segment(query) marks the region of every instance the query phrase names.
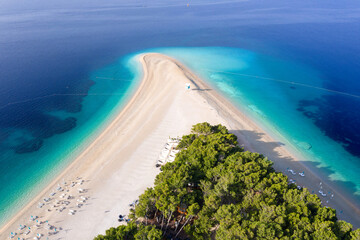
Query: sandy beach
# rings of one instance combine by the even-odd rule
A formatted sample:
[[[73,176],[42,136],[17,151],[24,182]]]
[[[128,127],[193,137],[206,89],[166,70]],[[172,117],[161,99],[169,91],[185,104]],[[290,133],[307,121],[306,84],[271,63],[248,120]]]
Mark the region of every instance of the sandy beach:
[[[31,202],[0,230],[1,239],[7,239],[11,231],[18,233],[14,238],[32,239],[39,233],[44,239],[91,239],[100,234],[104,234],[107,228],[119,226],[118,214],[128,214],[130,205],[147,188],[152,186],[155,177],[160,171],[155,165],[159,155],[168,138],[180,136],[189,133],[193,124],[206,121],[212,124],[223,124],[233,133],[239,137],[238,141],[247,150],[260,152],[274,162],[274,168],[286,174],[300,186],[304,186],[320,196],[323,204],[338,209],[338,218],[351,222],[356,227],[360,227],[360,212],[358,204],[352,202],[338,189],[334,188],[328,180],[313,172],[303,163],[301,157],[292,155],[285,145],[276,141],[222,96],[205,83],[179,62],[162,54],[150,53],[138,57],[143,66],[144,76],[140,85],[126,106],[104,131],[95,139],[93,143],[64,170],[38,197]],[[186,83],[190,83],[190,90],[185,88]],[[26,226],[21,230],[17,230],[21,224]],[[328,195],[322,197],[319,190]],[[38,216],[32,221],[29,216]],[[302,171],[306,177],[299,176]],[[288,171],[291,168],[295,174]]]

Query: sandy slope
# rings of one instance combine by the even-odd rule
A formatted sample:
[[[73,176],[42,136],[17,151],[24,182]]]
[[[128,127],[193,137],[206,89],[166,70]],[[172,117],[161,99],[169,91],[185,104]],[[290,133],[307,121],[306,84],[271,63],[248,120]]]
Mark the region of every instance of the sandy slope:
[[[334,193],[334,198],[326,197],[322,199],[324,204],[328,199],[328,205],[344,211],[339,217],[349,221],[359,227],[360,217],[359,209],[343,197],[307,168],[286,151],[285,146],[274,141],[271,137],[258,127],[231,104],[208,86],[177,61],[160,54],[147,54],[139,57],[144,69],[144,79],[133,97],[112,123],[104,131],[48,188],[43,191],[42,196],[32,202],[0,230],[1,239],[7,238],[10,231],[16,231],[20,223],[32,226],[32,233],[26,236],[33,238],[33,233],[47,234],[55,230],[45,230],[42,223],[40,229],[35,229],[34,222],[28,220],[30,215],[38,215],[40,221],[48,220],[50,224],[57,227],[57,233],[49,239],[91,239],[99,233],[104,233],[107,228],[118,225],[117,218],[119,214],[128,214],[129,204],[136,199],[146,188],[151,186],[158,171],[155,167],[156,160],[168,137],[180,136],[189,133],[193,124],[206,121],[212,124],[224,124],[239,137],[239,141],[249,150],[261,152],[275,162],[275,169],[284,171],[288,166],[298,172],[305,171],[307,177],[293,176],[299,185],[308,187],[316,192],[319,188],[319,181],[323,182],[322,186],[325,192],[330,191]],[[65,192],[56,192],[53,200],[40,209],[36,207],[37,203],[57,187],[58,182],[65,188]],[[60,204],[53,207],[55,201],[64,193],[75,196],[61,213],[55,210],[61,207]],[[77,199],[81,200],[80,195],[88,198],[81,208],[76,207]],[[81,177],[85,182],[74,187],[69,186],[70,181],[81,181],[75,177]],[[191,83],[191,90],[185,90],[185,83]],[[69,209],[78,210],[74,215],[69,215]],[[78,193],[78,188],[86,189],[87,193]],[[66,179],[67,185],[63,186],[62,179]]]

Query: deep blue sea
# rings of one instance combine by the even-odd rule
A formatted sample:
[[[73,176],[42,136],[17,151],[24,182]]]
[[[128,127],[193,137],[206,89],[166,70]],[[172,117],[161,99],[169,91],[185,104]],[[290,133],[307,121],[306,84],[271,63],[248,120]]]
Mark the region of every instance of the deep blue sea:
[[[141,72],[139,64],[133,61],[132,55],[145,51],[159,51],[175,57],[187,65],[226,96],[236,105],[266,127],[287,140],[290,145],[303,153],[306,158],[333,180],[346,187],[351,194],[360,195],[360,103],[360,1],[305,0],[269,1],[264,0],[234,1],[174,0],[170,2],[137,0],[108,1],[92,0],[50,2],[45,0],[21,1],[1,0],[0,5],[0,225],[20,208],[63,168],[67,166],[101,130],[121,108],[139,83]]]

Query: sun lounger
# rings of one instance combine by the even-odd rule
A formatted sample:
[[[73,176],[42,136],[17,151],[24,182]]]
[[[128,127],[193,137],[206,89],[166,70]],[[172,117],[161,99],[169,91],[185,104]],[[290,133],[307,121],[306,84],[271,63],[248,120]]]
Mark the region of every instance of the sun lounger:
[[[51,230],[52,226],[49,224],[47,224],[44,228],[48,230]]]
[[[35,216],[32,216],[31,214],[30,219],[32,221],[33,221],[37,219],[39,217]]]
[[[70,215],[74,215],[76,211],[77,210],[74,210],[70,209],[68,214]]]
[[[162,164],[166,162],[166,159],[164,158],[159,158],[157,162],[158,162]]]
[[[25,228],[27,226],[23,225],[20,224],[19,228],[17,229],[21,230]]]
[[[175,156],[169,156],[168,161],[169,162],[173,162],[175,160]]]

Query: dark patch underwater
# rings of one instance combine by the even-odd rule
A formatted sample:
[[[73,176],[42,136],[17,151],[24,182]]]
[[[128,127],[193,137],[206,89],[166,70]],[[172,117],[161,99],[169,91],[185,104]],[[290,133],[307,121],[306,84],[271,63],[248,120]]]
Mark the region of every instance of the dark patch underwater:
[[[303,100],[299,102],[298,111],[300,111],[307,117],[313,120],[315,125],[327,136],[340,143],[350,153],[355,156],[360,157],[360,101],[351,97],[336,95],[326,95],[310,100]]]
[[[19,104],[15,104],[4,107],[0,110],[0,127],[2,130],[0,134],[0,143],[3,143],[9,139],[14,132],[20,132],[29,133],[32,137],[17,137],[15,141],[11,141],[10,144],[6,144],[7,147],[14,150],[17,154],[29,153],[37,151],[43,146],[44,140],[58,134],[62,134],[75,128],[77,120],[75,117],[68,117],[64,119],[51,115],[50,112],[55,111],[63,111],[69,113],[77,113],[81,111],[83,99],[87,94],[90,88],[94,83],[90,79],[82,84],[81,88],[81,93],[71,93],[74,89],[70,88],[59,94],[51,94]]]

